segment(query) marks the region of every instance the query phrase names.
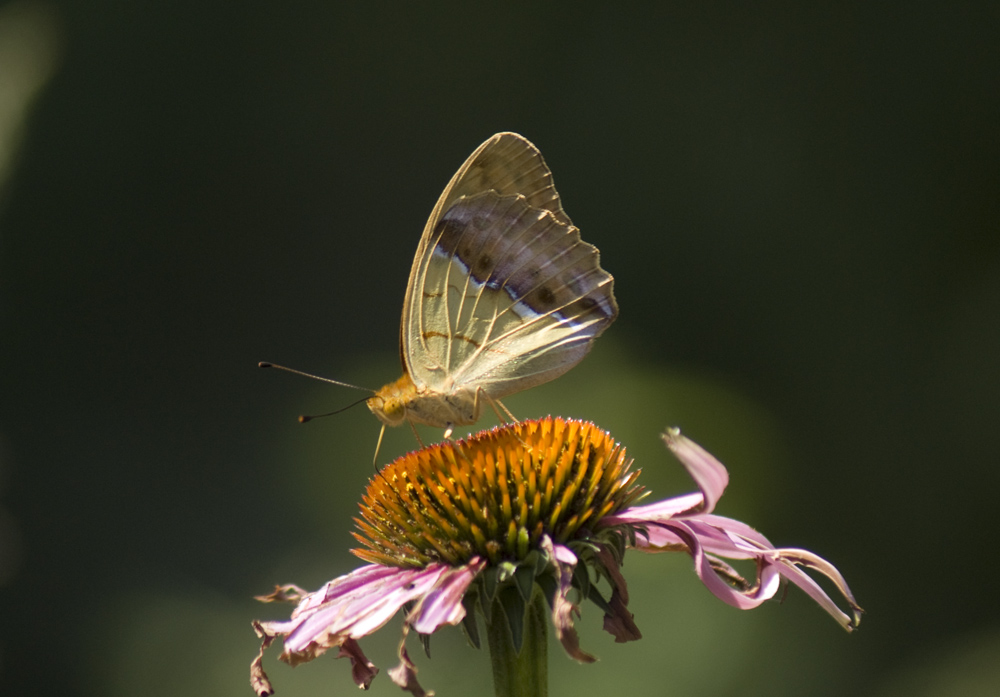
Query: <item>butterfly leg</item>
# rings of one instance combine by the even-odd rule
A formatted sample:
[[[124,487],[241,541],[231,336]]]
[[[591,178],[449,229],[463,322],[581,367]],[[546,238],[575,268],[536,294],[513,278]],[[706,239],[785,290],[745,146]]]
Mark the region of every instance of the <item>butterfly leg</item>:
[[[519,421],[512,413],[509,409],[498,400],[492,399],[481,387],[477,392],[477,402],[480,395],[488,402],[502,424],[503,423],[518,423]],[[500,409],[505,413],[501,414]]]
[[[510,423],[518,423],[519,421],[512,413],[503,403],[498,400],[495,400],[496,405],[498,405],[504,412],[508,418]]]
[[[422,449],[426,447],[424,443],[420,437],[417,431],[413,422],[408,420],[407,423],[408,423],[415,438]],[[446,434],[445,438],[449,437]],[[450,434],[450,428],[449,431]]]

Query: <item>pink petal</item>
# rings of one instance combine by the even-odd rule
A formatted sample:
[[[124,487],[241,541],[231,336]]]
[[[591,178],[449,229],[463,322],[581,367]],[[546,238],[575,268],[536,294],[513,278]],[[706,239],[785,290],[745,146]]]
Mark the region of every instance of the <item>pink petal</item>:
[[[855,600],[845,580],[836,568],[826,560],[805,550],[795,549],[777,549],[776,567],[781,575],[800,587],[848,631],[853,631],[859,625],[863,611]],[[827,576],[837,587],[847,601],[852,611],[851,617],[844,613],[814,579],[807,575],[798,565],[813,569]]]
[[[438,578],[448,567],[441,565],[433,565],[423,569],[407,569],[384,567],[392,570],[392,574],[364,574],[371,579],[365,586],[355,585],[352,574],[336,580],[320,591],[307,597],[297,610],[289,624],[293,625],[284,641],[284,656],[301,652],[312,653],[309,648],[313,642],[326,643],[325,636],[342,635],[357,639],[373,632],[385,624],[405,604],[420,597],[434,587]],[[348,593],[340,593],[338,581],[351,589]],[[365,572],[368,567],[363,567],[357,572]],[[322,602],[317,602],[318,597],[323,597]]]
[[[457,625],[466,615],[462,600],[468,587],[478,574],[486,565],[486,561],[476,557],[464,566],[451,568],[442,575],[435,587],[420,600],[409,615],[408,622],[419,633],[430,634],[443,624]]]
[[[555,563],[558,573],[558,587],[552,602],[552,619],[556,634],[566,652],[577,661],[584,663],[594,662],[596,658],[579,648],[579,639],[573,624],[573,615],[579,616],[579,611],[576,605],[568,600],[568,595],[572,587],[573,570],[577,562],[576,555],[569,549],[560,545],[555,545],[547,535],[540,540],[540,547],[548,553],[549,558]],[[572,562],[564,561],[572,558]]]
[[[720,577],[712,566],[711,560],[707,555],[696,532],[689,527],[686,521],[674,521],[668,525],[685,543],[694,562],[697,575],[707,588],[722,601],[739,609],[750,609],[758,606],[768,599],[774,596],[780,585],[780,575],[768,565],[761,569],[757,584],[749,591],[742,591],[729,585]]]
[[[679,429],[669,429],[662,435],[666,444],[685,467],[705,497],[705,506],[701,512],[706,513],[711,512],[727,487],[729,479],[727,470],[716,458],[692,441],[681,435]]]
[[[695,517],[698,520],[704,523],[733,534],[744,540],[750,541],[761,548],[774,549],[774,545],[763,535],[747,524],[737,520],[730,518],[713,514],[702,514]]]
[[[704,507],[704,496],[700,493],[691,493],[644,505],[629,508],[614,515],[603,517],[602,522],[607,524],[657,522],[669,520],[683,515],[695,513]]]

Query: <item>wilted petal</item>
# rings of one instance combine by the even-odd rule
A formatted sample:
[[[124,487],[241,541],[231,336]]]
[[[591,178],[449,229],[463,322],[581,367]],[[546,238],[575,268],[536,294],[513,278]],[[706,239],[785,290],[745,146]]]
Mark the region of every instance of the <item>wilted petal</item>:
[[[350,638],[346,638],[341,645],[339,651],[338,658],[346,657],[350,658],[352,665],[352,677],[357,686],[367,691],[378,672],[378,668],[366,657],[356,640]]]
[[[304,596],[308,595],[308,592],[293,584],[288,584],[284,586],[275,586],[275,590],[271,594],[260,596],[255,596],[255,599],[261,602],[282,602],[299,603]]]
[[[425,691],[416,679],[417,668],[409,658],[405,645],[407,630],[404,626],[403,637],[398,650],[400,661],[399,665],[389,670],[388,674],[391,680],[405,691],[409,692],[416,697],[434,697],[434,691]]]
[[[567,598],[572,586],[573,570],[577,562],[577,557],[568,547],[554,544],[548,536],[543,536],[539,546],[545,551],[558,569],[557,589],[552,602],[552,619],[556,634],[566,652],[577,661],[584,663],[594,662],[596,658],[580,649],[578,636],[574,627],[573,620],[574,615],[579,616],[579,609]]]
[[[627,608],[627,604],[623,601],[617,587],[612,593],[609,603],[612,612],[604,614],[603,629],[614,636],[617,644],[641,639],[642,635],[634,621],[634,615]]]
[[[268,697],[274,694],[273,688],[263,668],[263,656],[264,652],[273,641],[275,636],[267,634],[261,626],[255,621],[253,625],[256,632],[262,639],[262,644],[258,654],[251,664],[251,675],[250,680],[252,689],[260,697]]]
[[[612,593],[609,604],[611,611],[604,615],[603,629],[615,636],[616,643],[623,643],[640,639],[642,635],[634,621],[634,616],[627,608],[629,598],[626,580],[620,572],[618,563],[614,555],[604,546],[595,554],[612,587]]]
[[[793,583],[799,586],[848,631],[852,631],[858,627],[863,611],[854,598],[844,578],[834,566],[824,559],[806,550],[796,549],[778,549],[776,566],[779,573]],[[831,580],[847,601],[852,611],[851,617],[843,612],[823,589],[808,575],[798,565],[818,571]]]
[[[346,636],[357,639],[373,632],[390,620],[406,603],[416,600],[432,589],[439,578],[449,567],[442,565],[434,565],[424,569],[405,569],[379,566],[376,571],[364,566],[353,573],[335,580],[319,591],[305,598],[286,625],[290,625],[285,639],[282,659],[294,663],[313,658],[332,646],[339,646],[339,637]],[[366,583],[358,584],[354,574],[365,577]]]

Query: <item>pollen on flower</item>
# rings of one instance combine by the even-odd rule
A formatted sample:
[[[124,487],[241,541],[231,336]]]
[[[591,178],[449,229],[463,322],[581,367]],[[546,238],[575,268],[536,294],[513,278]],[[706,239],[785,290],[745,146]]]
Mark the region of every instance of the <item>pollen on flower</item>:
[[[449,441],[407,454],[386,467],[372,479],[361,504],[355,538],[365,546],[352,551],[366,561],[390,566],[421,567],[437,561],[457,566],[479,556],[493,563],[523,560],[547,536],[556,543],[570,542],[580,531],[592,528],[601,518],[619,512],[635,502],[643,493],[624,447],[614,441],[608,433],[588,422],[550,417],[497,428],[457,441]]]

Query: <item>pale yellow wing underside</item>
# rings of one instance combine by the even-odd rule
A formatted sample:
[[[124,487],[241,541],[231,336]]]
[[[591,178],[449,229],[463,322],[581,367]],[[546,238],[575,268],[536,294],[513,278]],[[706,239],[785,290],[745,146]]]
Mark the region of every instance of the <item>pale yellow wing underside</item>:
[[[548,168],[537,149],[526,139],[514,133],[499,133],[482,144],[459,169],[441,195],[425,227],[411,271],[402,317],[401,346],[405,367],[419,391],[442,394],[472,388],[495,399],[552,379],[572,368],[587,353],[592,342],[617,316],[612,277],[600,268],[597,248],[584,242],[563,210]]]

